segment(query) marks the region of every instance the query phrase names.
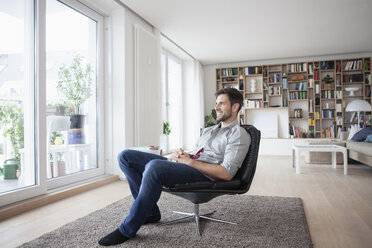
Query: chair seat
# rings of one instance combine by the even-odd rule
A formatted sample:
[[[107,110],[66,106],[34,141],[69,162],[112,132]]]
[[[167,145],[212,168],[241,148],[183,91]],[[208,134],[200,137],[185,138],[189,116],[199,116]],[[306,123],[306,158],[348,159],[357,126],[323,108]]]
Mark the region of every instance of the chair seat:
[[[230,181],[215,181],[201,182],[197,182],[182,184],[177,184],[169,188],[170,191],[178,192],[182,191],[186,191],[195,190],[195,191],[202,190],[209,190],[211,189],[216,190],[220,189],[227,190],[238,189],[241,185],[241,181],[239,180],[232,180]]]

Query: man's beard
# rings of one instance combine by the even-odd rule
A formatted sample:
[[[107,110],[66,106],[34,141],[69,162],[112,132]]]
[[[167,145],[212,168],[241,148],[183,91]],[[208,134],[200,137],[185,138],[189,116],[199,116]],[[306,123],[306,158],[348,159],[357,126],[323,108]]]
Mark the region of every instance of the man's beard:
[[[222,121],[223,122],[229,119],[232,115],[232,111],[230,111],[230,112],[222,114],[219,118],[217,115],[217,119],[216,119],[218,123]]]

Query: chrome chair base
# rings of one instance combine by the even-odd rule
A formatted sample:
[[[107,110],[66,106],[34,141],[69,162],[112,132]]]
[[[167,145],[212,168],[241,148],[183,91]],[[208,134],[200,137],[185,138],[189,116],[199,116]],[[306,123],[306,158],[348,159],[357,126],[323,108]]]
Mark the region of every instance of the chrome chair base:
[[[201,218],[213,221],[229,224],[237,225],[237,223],[233,222],[226,221],[210,217],[207,216],[210,215],[214,213],[215,211],[202,215],[199,214],[199,204],[194,204],[194,211],[193,213],[189,213],[174,211],[172,212],[174,213],[185,216],[186,217],[184,217],[177,219],[164,223],[160,224],[161,225],[166,225],[176,223],[184,220],[193,219],[196,225],[196,231],[199,236],[201,236],[200,227],[200,223],[199,223]]]

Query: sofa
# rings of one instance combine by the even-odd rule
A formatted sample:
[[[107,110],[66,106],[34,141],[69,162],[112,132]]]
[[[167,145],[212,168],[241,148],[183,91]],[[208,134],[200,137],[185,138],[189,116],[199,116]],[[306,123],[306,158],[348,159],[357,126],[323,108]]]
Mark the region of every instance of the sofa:
[[[360,142],[356,142],[351,140],[347,140],[346,143],[346,147],[348,150],[348,157],[352,159],[360,162],[367,165],[372,166],[372,143]]]
[[[341,139],[323,140],[316,141],[312,140],[307,143],[311,145],[320,144],[331,144],[343,146],[347,148],[348,152],[348,158],[352,159],[367,165],[372,166],[372,143],[363,142],[363,141],[358,142],[351,140],[347,140],[348,136],[348,132],[346,132],[341,134]],[[305,160],[308,163],[312,163],[323,164],[321,163],[330,164],[332,161],[332,156],[331,152],[328,153],[310,152],[309,153]],[[343,161],[342,153],[337,153],[337,163],[342,165]]]

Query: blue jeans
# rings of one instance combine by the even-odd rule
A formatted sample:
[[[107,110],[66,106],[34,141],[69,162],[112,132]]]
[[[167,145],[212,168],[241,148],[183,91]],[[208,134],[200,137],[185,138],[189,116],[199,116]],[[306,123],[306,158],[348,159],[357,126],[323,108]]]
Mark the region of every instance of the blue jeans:
[[[156,202],[159,200],[163,186],[172,186],[176,184],[180,184],[192,182],[207,181],[211,181],[197,170],[185,164],[167,161],[167,158],[154,154],[131,150],[123,150],[118,156],[119,166],[126,176],[129,184],[132,195],[135,200],[128,215],[119,227],[120,232],[125,236],[129,238],[134,236],[145,221],[147,217],[161,214]]]

